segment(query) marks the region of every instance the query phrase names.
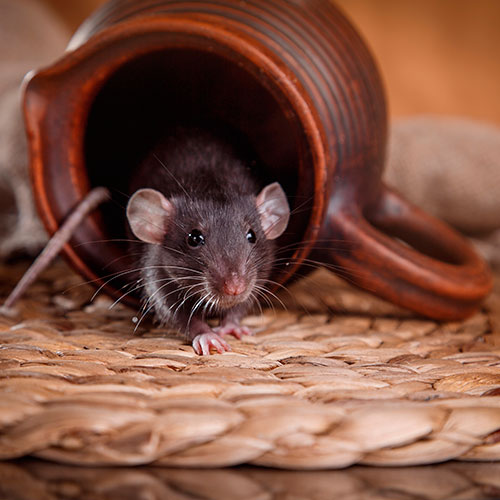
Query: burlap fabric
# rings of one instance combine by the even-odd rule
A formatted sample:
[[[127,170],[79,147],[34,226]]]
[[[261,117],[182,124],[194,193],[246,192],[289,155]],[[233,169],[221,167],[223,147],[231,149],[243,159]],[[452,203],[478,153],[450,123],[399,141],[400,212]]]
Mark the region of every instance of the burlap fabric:
[[[35,253],[46,240],[46,235],[39,221],[33,202],[29,179],[27,149],[21,107],[21,83],[26,73],[51,62],[62,54],[69,37],[68,33],[58,19],[39,2],[35,0],[0,0],[0,258],[8,257],[14,253],[21,252]]]
[[[386,179],[388,183],[397,187],[410,200],[448,222],[461,231],[468,234],[488,234],[500,228],[500,128],[492,125],[454,117],[420,116],[397,120],[392,128],[391,132],[386,169]]]
[[[397,188],[408,199],[471,237],[473,242],[486,259],[495,267],[500,266],[500,127],[463,118],[435,116],[419,116],[396,120],[391,129],[385,175],[386,182]]]
[[[342,468],[356,463],[385,466],[427,464],[451,460],[500,460],[500,291],[498,287],[480,312],[465,322],[441,324],[421,319],[353,289],[327,273],[318,273],[300,282],[283,298],[288,310],[269,310],[247,317],[245,323],[257,331],[256,336],[231,341],[232,353],[201,357],[194,354],[192,347],[172,333],[145,322],[134,335],[133,310],[116,306],[104,295],[89,303],[92,291],[60,263],[48,271],[20,304],[18,318],[0,317],[0,458],[7,459],[28,455],[81,465],[125,465],[148,464],[189,467],[220,467],[245,463],[295,469]],[[23,270],[11,267],[0,270],[8,279],[0,291],[4,296]]]

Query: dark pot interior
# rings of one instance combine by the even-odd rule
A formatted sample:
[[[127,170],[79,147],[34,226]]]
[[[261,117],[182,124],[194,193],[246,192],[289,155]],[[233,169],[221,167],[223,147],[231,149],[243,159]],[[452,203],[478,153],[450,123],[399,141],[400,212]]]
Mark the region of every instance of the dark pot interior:
[[[274,93],[263,81],[236,62],[208,51],[181,48],[153,52],[136,58],[122,66],[108,79],[97,94],[90,108],[85,132],[84,151],[85,170],[91,186],[105,186],[110,189],[114,202],[106,204],[100,211],[105,234],[112,242],[102,243],[117,245],[122,253],[127,253],[127,243],[116,241],[127,237],[125,209],[130,192],[129,185],[135,168],[166,128],[177,125],[189,125],[221,128],[249,159],[256,176],[262,185],[275,180],[280,182],[288,195],[292,210],[296,209],[288,229],[278,243],[282,246],[301,241],[307,227],[313,203],[314,167],[305,135],[298,118],[283,97]],[[101,275],[120,270],[131,264],[121,259],[118,266],[113,263],[102,272],[95,270]],[[110,284],[116,289],[122,286],[121,279],[116,279]]]

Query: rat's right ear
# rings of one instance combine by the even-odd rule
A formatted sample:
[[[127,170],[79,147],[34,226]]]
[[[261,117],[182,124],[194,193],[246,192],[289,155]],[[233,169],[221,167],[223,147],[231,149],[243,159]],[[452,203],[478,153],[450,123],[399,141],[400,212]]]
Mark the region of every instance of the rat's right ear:
[[[166,199],[164,195],[157,191],[152,189],[141,189],[134,193],[128,203],[126,213],[129,224],[134,235],[139,239],[148,243],[159,244],[163,243],[165,235],[167,231],[168,218],[173,216],[174,208],[171,202]]]

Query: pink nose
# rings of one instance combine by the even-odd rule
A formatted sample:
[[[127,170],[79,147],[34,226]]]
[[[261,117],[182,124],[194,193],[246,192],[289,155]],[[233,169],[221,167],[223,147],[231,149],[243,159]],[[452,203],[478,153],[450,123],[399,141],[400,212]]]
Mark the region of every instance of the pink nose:
[[[226,295],[230,295],[234,296],[242,294],[246,289],[246,284],[244,279],[237,277],[233,277],[225,280],[223,286],[223,291]]]

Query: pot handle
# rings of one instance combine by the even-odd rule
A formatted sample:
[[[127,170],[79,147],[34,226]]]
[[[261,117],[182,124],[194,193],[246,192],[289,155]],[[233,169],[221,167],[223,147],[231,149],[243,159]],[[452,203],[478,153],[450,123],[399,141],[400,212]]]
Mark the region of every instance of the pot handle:
[[[326,263],[331,263],[344,268],[343,273],[349,275],[349,280],[364,289],[396,304],[432,318],[442,320],[456,320],[465,318],[475,312],[492,287],[491,273],[483,259],[478,256],[466,239],[447,225],[416,207],[387,186],[383,186],[380,196],[376,203],[366,208],[364,212],[348,207],[329,211],[321,238],[340,238],[344,241],[341,249],[335,249],[335,244],[330,245],[327,251],[319,251],[316,255]]]

